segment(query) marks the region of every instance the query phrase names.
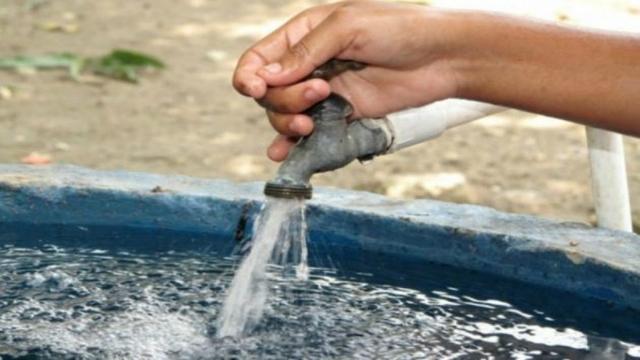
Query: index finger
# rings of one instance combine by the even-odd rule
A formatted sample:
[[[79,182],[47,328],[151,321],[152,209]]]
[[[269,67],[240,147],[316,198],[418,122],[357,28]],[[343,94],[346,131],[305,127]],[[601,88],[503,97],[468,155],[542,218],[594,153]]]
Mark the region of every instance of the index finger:
[[[256,99],[262,97],[266,94],[267,84],[263,78],[257,75],[258,71],[266,66],[279,60],[287,51],[291,47],[298,42],[319,23],[330,14],[331,10],[336,4],[315,7],[297,15],[279,28],[249,48],[240,58],[234,72],[233,85],[238,92]]]

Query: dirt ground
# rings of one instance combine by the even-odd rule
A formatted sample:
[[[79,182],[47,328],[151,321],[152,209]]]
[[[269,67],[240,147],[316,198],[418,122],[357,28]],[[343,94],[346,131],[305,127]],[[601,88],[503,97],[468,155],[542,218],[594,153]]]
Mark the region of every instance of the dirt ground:
[[[161,0],[133,1],[30,0],[0,2],[0,56],[68,51],[88,55],[104,54],[115,48],[130,48],[154,54],[167,63],[167,70],[146,77],[137,85],[93,78],[75,83],[62,71],[30,73],[0,72],[0,86],[8,86],[11,91],[0,94],[0,163],[16,163],[32,152],[49,154],[55,163],[69,163],[100,169],[122,169],[244,181],[268,180],[277,167],[263,156],[273,134],[261,110],[251,101],[236,95],[230,85],[230,76],[238,55],[255,40],[296,12],[319,1],[245,0]],[[333,173],[318,176],[314,184],[366,190],[404,198],[421,197],[484,205],[507,211],[537,214],[547,217],[590,222],[594,221],[584,128],[570,123],[515,111],[511,111],[449,132],[437,140],[374,161],[366,165],[355,164]],[[629,178],[636,218],[640,219],[640,140],[626,138]],[[52,23],[67,26],[52,32]]]

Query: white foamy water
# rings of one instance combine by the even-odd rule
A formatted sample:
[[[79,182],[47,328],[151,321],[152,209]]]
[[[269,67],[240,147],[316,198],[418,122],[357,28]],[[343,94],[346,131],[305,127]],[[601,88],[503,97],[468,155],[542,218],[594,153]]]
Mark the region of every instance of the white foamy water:
[[[234,264],[232,259],[202,248],[191,252],[166,251],[143,253],[132,251],[98,251],[92,248],[60,248],[46,245],[36,248],[0,247],[0,358],[15,359],[168,359],[557,359],[640,359],[640,314],[542,289],[446,267],[395,259],[364,252],[350,253],[339,270],[313,266],[306,281],[295,281],[293,267],[267,265],[269,295],[263,319],[247,336],[216,338],[225,293],[232,281]],[[282,252],[282,238],[278,238],[272,252],[272,263]],[[392,271],[401,265],[402,275]]]
[[[269,287],[268,276],[268,267],[270,263],[287,266],[294,265],[297,280],[306,280],[308,274],[306,236],[306,228],[304,214],[304,201],[272,198],[268,198],[267,202],[261,212],[254,225],[253,237],[250,244],[251,250],[239,267],[228,291],[218,323],[218,337],[224,337],[229,336],[236,337],[247,333],[258,324],[266,307]]]

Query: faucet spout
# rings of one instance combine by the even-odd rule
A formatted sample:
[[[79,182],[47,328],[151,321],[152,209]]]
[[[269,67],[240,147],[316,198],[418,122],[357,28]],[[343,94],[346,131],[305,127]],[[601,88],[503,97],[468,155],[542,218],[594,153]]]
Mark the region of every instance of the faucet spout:
[[[310,199],[312,195],[312,187],[309,180],[314,174],[333,170],[344,167],[356,159],[365,160],[386,152],[391,144],[391,138],[386,121],[369,119],[348,123],[347,118],[352,114],[352,107],[346,99],[339,95],[332,93],[328,98],[312,107],[307,113],[314,119],[314,132],[301,140],[291,151],[287,158],[280,167],[274,180],[267,183],[264,192],[268,196],[284,198],[303,198]]]

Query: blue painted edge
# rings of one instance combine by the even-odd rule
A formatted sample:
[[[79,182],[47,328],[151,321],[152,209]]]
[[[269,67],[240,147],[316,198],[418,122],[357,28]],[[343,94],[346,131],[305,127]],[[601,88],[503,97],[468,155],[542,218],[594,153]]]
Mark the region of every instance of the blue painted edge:
[[[396,201],[375,194],[328,188],[317,188],[314,199],[308,203],[307,214],[312,240],[330,245],[338,240],[341,246],[414,258],[497,275],[572,292],[579,295],[601,299],[640,310],[640,237],[633,234],[603,229],[595,229],[583,224],[556,222],[532,216],[503,213],[486,207],[454,204],[428,200]],[[0,165],[0,222],[15,222],[33,224],[64,224],[122,226],[192,231],[227,236],[235,232],[242,216],[254,217],[264,199],[261,193],[263,183],[235,183],[223,180],[208,180],[177,176],[165,176],[142,173],[97,171],[73,166],[55,166],[33,167],[17,165]]]

